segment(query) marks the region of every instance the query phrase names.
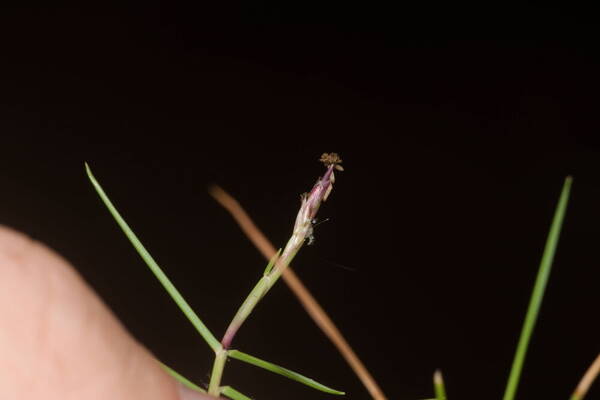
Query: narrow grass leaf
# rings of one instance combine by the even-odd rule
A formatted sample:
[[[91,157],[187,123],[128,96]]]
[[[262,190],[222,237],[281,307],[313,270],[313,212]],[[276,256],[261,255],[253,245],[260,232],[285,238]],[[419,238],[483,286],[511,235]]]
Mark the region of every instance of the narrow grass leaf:
[[[314,380],[292,371],[277,365],[263,360],[237,350],[229,350],[228,353],[230,357],[256,366],[267,370],[304,384],[313,388],[327,393],[339,395],[344,395],[345,393],[328,387],[319,383]]]
[[[247,396],[236,390],[230,386],[224,386],[220,388],[221,395],[222,394],[234,400],[252,400],[251,398]]]
[[[572,180],[569,175],[565,180],[548,236],[529,304],[512,366],[503,399],[506,400],[513,400],[515,396],[519,381],[527,350],[541,305],[547,284],[560,234],[561,229],[568,202]]]
[[[275,263],[279,257],[281,253],[282,249],[280,248],[276,254],[271,258],[267,266],[264,271],[263,276],[267,276],[269,274],[273,267]]]
[[[102,188],[93,175],[88,164],[85,162],[86,171],[90,180],[98,194],[116,221],[141,257],[182,311],[204,339],[215,352],[221,348],[221,345],[192,309],[155,261],[116,209]]]
[[[171,368],[161,362],[159,362],[161,366],[165,371],[179,382],[185,386],[191,389],[202,393],[206,393],[206,390],[205,390],[199,386],[189,380],[178,373]]]

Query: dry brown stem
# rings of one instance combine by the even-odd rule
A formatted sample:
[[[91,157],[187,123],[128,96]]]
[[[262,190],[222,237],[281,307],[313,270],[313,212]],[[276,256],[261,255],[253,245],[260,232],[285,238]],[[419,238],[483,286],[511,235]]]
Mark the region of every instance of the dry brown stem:
[[[583,399],[593,382],[596,378],[600,372],[600,353],[590,366],[586,372],[577,386],[573,394],[572,398],[579,399]]]

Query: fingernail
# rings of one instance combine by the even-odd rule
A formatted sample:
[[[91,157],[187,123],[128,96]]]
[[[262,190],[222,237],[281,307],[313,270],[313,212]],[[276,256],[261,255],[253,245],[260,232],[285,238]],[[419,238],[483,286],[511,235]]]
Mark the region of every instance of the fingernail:
[[[188,388],[181,384],[179,384],[180,400],[214,400],[218,398],[216,398],[207,394],[202,393]]]

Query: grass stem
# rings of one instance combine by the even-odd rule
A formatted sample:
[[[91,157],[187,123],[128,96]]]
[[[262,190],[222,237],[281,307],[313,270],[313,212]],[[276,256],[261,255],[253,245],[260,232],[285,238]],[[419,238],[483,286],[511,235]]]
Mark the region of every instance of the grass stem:
[[[362,383],[374,400],[388,400],[377,382],[330,317],[293,270],[289,266],[282,274],[283,279],[295,295],[307,313],[335,346]],[[235,198],[219,186],[214,185],[209,188],[209,192],[218,203],[229,212],[241,229],[264,257],[269,261],[277,254],[277,250]]]
[[[228,354],[226,350],[222,349],[216,353],[211,374],[208,391],[209,394],[215,396],[219,397],[220,391],[221,381],[224,369]]]
[[[226,349],[230,347],[233,339],[240,328],[262,297],[269,291],[289,265],[306,240],[313,233],[313,222],[322,202],[326,200],[332,189],[335,178],[333,172],[341,161],[336,154],[331,153],[336,161],[330,163],[326,157],[326,172],[317,182],[309,193],[301,195],[301,205],[295,221],[293,232],[281,255],[267,274],[262,277],[238,310],[228,327],[221,341],[222,346]],[[328,155],[324,154],[322,158]]]

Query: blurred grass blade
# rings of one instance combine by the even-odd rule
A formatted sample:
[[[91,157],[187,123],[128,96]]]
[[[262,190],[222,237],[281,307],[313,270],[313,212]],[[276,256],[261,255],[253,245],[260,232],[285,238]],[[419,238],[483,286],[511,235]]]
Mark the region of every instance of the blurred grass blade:
[[[87,174],[96,191],[116,221],[139,254],[163,286],[192,324],[204,339],[215,352],[221,348],[219,341],[214,336],[195,313],[183,297],[164,273],[127,224],[116,209],[100,185],[94,177],[88,164],[85,163]]]
[[[206,390],[195,384],[175,371],[171,368],[159,361],[159,362],[161,366],[165,371],[179,382],[185,386],[191,389],[202,393],[206,393]]]
[[[594,361],[590,366],[582,378],[571,397],[570,400],[583,400],[589,389],[597,377],[600,373],[600,354]]]
[[[251,398],[241,393],[230,386],[224,386],[220,388],[221,395],[222,394],[234,400],[252,400]]]
[[[267,266],[264,271],[263,276],[267,276],[269,274],[273,267],[275,263],[279,257],[281,253],[282,249],[280,248],[276,254],[271,258]]]
[[[565,180],[546,243],[528,308],[510,373],[503,399],[506,400],[513,400],[515,396],[528,346],[536,321],[543,298],[550,272],[568,202],[572,180],[569,175]]]
[[[237,350],[229,350],[228,355],[232,358],[245,362],[270,371],[296,381],[304,384],[318,390],[331,394],[344,395],[345,393],[328,387],[302,375],[282,367],[257,358]]]
[[[433,379],[434,385],[434,391],[436,396],[436,400],[445,400],[447,399],[446,394],[445,387],[442,375],[440,370],[436,370],[434,373]]]

